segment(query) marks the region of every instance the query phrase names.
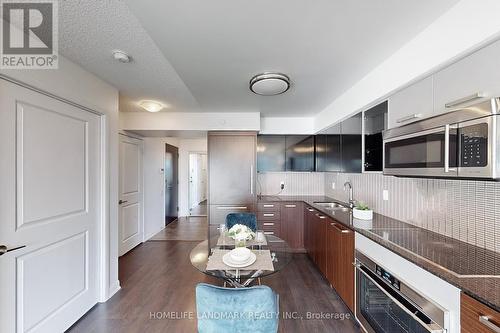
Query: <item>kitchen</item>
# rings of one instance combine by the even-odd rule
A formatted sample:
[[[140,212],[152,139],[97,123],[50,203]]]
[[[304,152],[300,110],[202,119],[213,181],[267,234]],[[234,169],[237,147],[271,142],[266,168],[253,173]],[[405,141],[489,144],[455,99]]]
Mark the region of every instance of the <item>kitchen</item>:
[[[499,286],[498,221],[495,205],[500,188],[494,180],[498,178],[495,157],[498,151],[497,115],[500,100],[488,98],[488,91],[497,91],[500,87],[489,67],[487,73],[479,71],[480,64],[500,56],[500,43],[496,42],[440,71],[436,72],[391,96],[386,100],[346,119],[315,135],[264,135],[252,133],[208,132],[208,145],[210,184],[217,189],[230,188],[219,184],[219,170],[226,170],[223,177],[225,184],[239,182],[245,189],[234,189],[238,193],[254,193],[250,198],[240,198],[226,190],[227,198],[209,197],[210,211],[209,220],[212,233],[228,213],[242,211],[256,212],[259,229],[270,235],[275,235],[285,240],[295,252],[306,253],[367,332],[395,332],[402,321],[410,331],[490,332],[498,315],[500,296]],[[371,218],[359,219],[352,212],[361,201],[376,211]],[[229,172],[234,156],[238,156],[235,178]],[[397,319],[390,319],[394,304],[398,307]],[[480,91],[464,98],[457,98],[474,90]],[[231,150],[226,161],[219,155]],[[451,83],[457,88],[450,92]]]
[[[0,332],[317,332],[500,333],[500,86],[500,3],[496,0],[347,1],[343,0],[291,1],[217,1],[45,0],[38,4],[0,1],[4,21],[0,57],[14,44],[38,47],[9,57],[30,56],[43,49],[54,61],[39,68],[20,68],[6,62],[0,70],[0,278]]]

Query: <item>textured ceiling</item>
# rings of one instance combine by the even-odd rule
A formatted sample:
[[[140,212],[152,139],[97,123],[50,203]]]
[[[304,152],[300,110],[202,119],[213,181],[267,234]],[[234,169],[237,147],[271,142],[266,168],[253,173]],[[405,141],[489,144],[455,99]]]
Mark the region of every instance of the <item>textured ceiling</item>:
[[[181,1],[165,0],[65,0],[60,2],[60,52],[66,56],[120,89],[120,111],[137,111],[137,102],[142,99],[156,99],[171,106],[164,111],[260,112],[265,116],[309,116],[317,113],[446,11],[459,0],[405,0],[306,0],[212,0],[185,0]],[[264,71],[281,71],[291,76],[293,86],[286,94],[272,97],[256,96],[248,90],[248,81],[253,75]],[[121,49],[131,54],[134,60],[131,64],[121,64],[111,58],[112,49]]]
[[[198,108],[197,103],[188,89],[153,41],[145,31],[123,1],[115,0],[65,0],[60,2],[59,9],[60,16],[59,41],[59,50],[64,55],[108,82],[120,90],[120,111],[130,111],[137,110],[137,102],[142,99],[155,99],[171,106],[170,109],[175,111],[194,110]],[[112,52],[115,48],[128,52],[133,58],[133,62],[126,64],[119,63],[112,58]]]

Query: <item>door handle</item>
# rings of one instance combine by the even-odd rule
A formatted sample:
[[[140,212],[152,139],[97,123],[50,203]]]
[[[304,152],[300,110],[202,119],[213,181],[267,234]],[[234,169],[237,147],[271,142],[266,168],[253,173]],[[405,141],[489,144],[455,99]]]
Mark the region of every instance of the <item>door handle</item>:
[[[340,227],[335,223],[331,223],[331,226],[335,228],[338,231],[342,233],[348,233],[349,231],[348,229],[344,229]]]
[[[125,200],[119,200],[118,204],[120,205],[124,203],[127,203],[129,201]]]
[[[3,245],[0,245],[0,256],[8,252],[9,252],[20,249],[26,247],[26,245],[16,247],[8,249],[7,246]]]

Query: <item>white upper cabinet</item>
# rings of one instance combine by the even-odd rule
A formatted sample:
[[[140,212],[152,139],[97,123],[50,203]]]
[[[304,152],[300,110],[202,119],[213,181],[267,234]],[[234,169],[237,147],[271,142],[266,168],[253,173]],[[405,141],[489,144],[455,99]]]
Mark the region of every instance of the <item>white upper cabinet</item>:
[[[433,115],[433,77],[428,77],[396,93],[389,98],[388,128],[398,127],[421,119]]]
[[[500,96],[500,40],[455,63],[434,75],[434,111],[436,114],[445,112],[457,107],[461,106],[460,100],[472,102],[473,98],[476,94],[482,94],[488,97],[496,97]],[[445,105],[449,103],[453,104],[448,107]]]

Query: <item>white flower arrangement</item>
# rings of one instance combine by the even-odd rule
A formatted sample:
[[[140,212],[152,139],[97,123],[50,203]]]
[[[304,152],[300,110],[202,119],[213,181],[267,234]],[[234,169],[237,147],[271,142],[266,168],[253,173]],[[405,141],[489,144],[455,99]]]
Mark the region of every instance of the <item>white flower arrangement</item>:
[[[235,224],[234,226],[230,228],[228,232],[228,236],[235,240],[250,240],[255,238],[255,234],[248,226],[240,224]]]

